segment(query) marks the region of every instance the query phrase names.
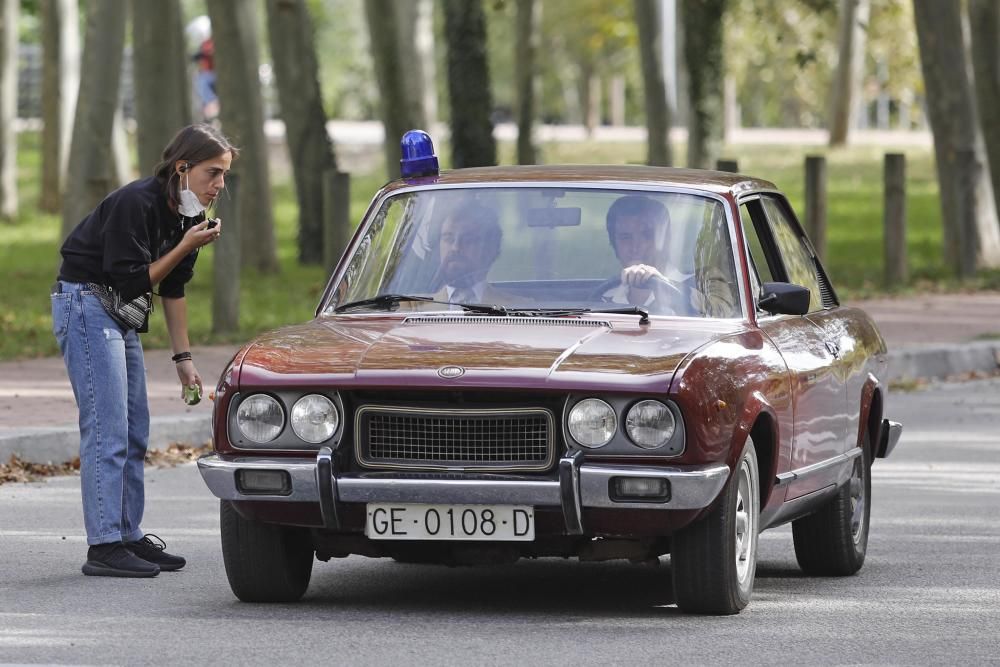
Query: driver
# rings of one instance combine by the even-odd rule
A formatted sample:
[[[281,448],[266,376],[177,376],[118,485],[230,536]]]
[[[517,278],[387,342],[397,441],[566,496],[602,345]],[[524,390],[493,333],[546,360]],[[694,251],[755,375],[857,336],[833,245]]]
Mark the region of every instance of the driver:
[[[630,195],[618,198],[607,211],[606,226],[610,242],[623,268],[618,281],[601,295],[602,301],[644,307],[654,306],[658,314],[690,314],[691,287],[684,282],[677,283],[667,278],[657,267],[666,256],[666,241],[669,235],[670,223],[668,212],[663,204],[645,196]]]

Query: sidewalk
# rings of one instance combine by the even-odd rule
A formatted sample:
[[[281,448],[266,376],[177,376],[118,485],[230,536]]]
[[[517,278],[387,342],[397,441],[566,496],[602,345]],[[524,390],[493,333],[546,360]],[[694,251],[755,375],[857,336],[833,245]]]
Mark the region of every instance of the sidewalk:
[[[962,373],[995,371],[1000,365],[1000,292],[930,295],[893,299],[879,299],[847,303],[865,309],[877,322],[890,350],[890,380],[921,378],[941,378]],[[6,462],[13,452],[25,460],[39,462],[68,460],[76,456],[79,443],[76,406],[61,358],[0,363],[0,462]],[[194,361],[206,384],[206,397],[198,406],[188,407],[182,402],[173,364],[168,350],[146,350],[146,359],[151,420],[151,447],[162,448],[175,441],[201,445],[209,440],[212,402],[206,398],[237,346],[193,347]]]

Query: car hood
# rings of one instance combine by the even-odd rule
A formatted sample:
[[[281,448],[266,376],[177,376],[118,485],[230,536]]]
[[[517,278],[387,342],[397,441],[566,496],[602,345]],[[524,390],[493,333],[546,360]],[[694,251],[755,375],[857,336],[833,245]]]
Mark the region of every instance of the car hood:
[[[666,391],[678,365],[692,351],[720,337],[744,330],[743,322],[729,320],[657,319],[643,326],[635,316],[558,318],[473,317],[461,315],[426,315],[403,317],[395,314],[386,316],[344,316],[322,317],[305,324],[283,328],[260,336],[250,345],[242,361],[239,383],[244,387],[283,385],[311,386],[330,385],[468,388],[472,387],[562,389],[584,388],[629,391]],[[437,373],[445,366],[460,366],[465,374],[448,380]]]

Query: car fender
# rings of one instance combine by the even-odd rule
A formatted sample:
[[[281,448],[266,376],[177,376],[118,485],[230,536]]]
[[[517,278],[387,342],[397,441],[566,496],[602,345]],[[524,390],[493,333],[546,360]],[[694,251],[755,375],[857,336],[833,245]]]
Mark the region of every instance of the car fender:
[[[856,446],[861,448],[864,444],[863,439],[865,429],[872,429],[870,442],[872,446],[879,442],[881,435],[882,406],[884,406],[884,398],[882,394],[879,379],[870,373],[862,386],[860,394],[859,419],[856,442]],[[872,413],[873,405],[878,401],[877,413]],[[869,453],[874,459],[874,452]]]
[[[775,446],[769,464],[775,470],[786,468],[790,462],[792,427],[792,386],[786,364],[773,343],[759,330],[750,330],[719,339],[686,359],[676,371],[669,392],[683,415],[688,440],[683,463],[724,463],[732,469],[742,450],[743,443],[761,414],[767,414],[773,425]]]

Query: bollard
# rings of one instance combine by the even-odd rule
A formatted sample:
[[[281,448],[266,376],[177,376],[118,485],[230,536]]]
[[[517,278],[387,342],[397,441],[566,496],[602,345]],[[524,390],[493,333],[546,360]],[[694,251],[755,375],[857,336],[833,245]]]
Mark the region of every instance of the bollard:
[[[241,220],[238,200],[239,188],[239,176],[235,173],[231,173],[226,176],[226,188],[218,203],[216,214],[222,221],[222,234],[214,243],[212,316],[212,332],[216,334],[226,334],[239,332],[240,273],[241,265],[241,241],[243,221]]]
[[[738,165],[738,161],[735,159],[723,159],[719,158],[716,163],[716,170],[719,171],[734,173],[738,173],[739,170]]]
[[[825,261],[826,255],[826,233],[827,211],[826,180],[826,161],[824,156],[807,156],[805,160],[805,230],[811,241],[817,255],[821,262]]]
[[[332,273],[349,243],[353,232],[350,220],[350,173],[330,169],[323,172],[323,265]]]
[[[908,282],[906,235],[905,154],[885,154],[884,159],[884,257],[885,283],[888,289],[904,285]]]

